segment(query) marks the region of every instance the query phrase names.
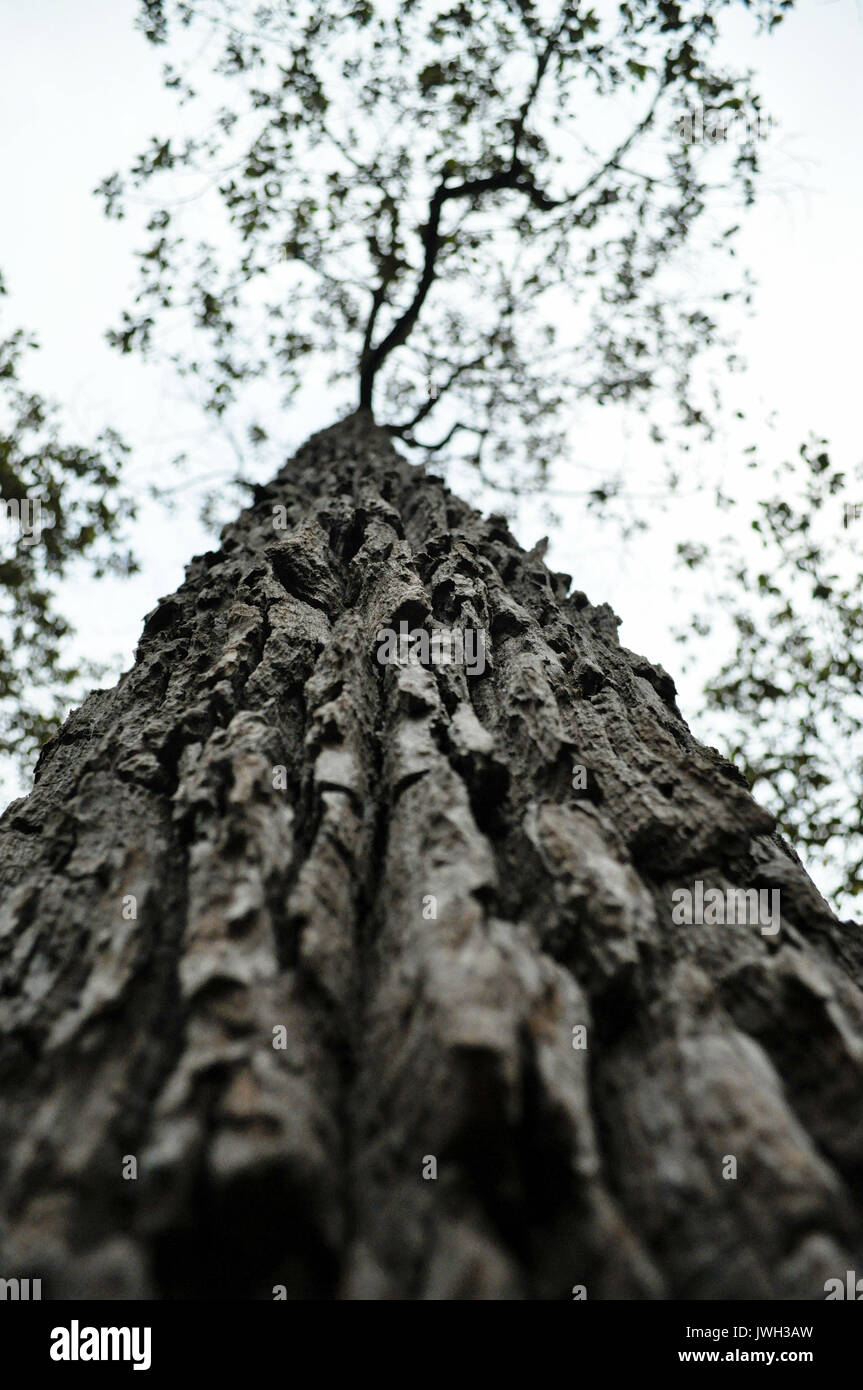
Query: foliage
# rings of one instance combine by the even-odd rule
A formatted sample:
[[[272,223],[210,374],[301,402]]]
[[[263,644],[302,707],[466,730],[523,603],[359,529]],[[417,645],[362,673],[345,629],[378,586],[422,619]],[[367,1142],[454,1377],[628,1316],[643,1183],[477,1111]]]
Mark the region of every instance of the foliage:
[[[685,644],[721,636],[725,658],[705,687],[707,719],[730,756],[745,773],[756,795],[776,813],[784,830],[810,867],[820,866],[842,902],[863,893],[863,565],[863,505],[849,503],[847,475],[831,463],[824,440],[801,445],[799,461],[789,461],[773,470],[773,494],[757,503],[747,537],[739,528],[744,505],[729,501],[739,526],[715,547],[680,543],[681,560],[694,572],[707,567],[709,600],[695,631],[689,626],[678,635]],[[752,450],[750,467],[763,476],[767,471]]]
[[[93,666],[68,661],[65,651],[71,628],[57,607],[57,586],[81,561],[97,577],[109,572],[130,573],[134,563],[121,544],[122,525],[135,509],[121,487],[121,471],[128,449],[114,431],[106,429],[89,445],[68,442],[63,436],[58,408],[27,388],[22,379],[22,361],[35,342],[19,329],[0,335],[0,602],[0,751],[26,761],[58,725],[70,688],[95,673]],[[32,519],[31,502],[40,503],[41,525],[37,530],[20,526],[10,504],[20,518],[23,503]],[[0,278],[0,295],[7,293]]]

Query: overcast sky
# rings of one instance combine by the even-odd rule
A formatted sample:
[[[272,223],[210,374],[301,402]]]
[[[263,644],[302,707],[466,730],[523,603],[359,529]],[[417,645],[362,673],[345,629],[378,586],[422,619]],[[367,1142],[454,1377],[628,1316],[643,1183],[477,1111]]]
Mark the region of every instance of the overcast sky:
[[[0,221],[0,264],[10,291],[3,323],[35,331],[43,347],[29,374],[29,383],[64,402],[71,427],[88,436],[106,420],[117,425],[135,447],[135,475],[168,480],[167,461],[182,447],[189,451],[195,473],[230,469],[235,464],[224,444],[203,429],[178,388],[159,371],[108,350],[103,335],[134,286],[135,226],[106,222],[91,191],[106,174],[123,167],[153,134],[171,131],[176,105],[160,84],[161,56],[134,30],[135,0],[1,0],[0,185],[5,193]],[[773,36],[754,43],[743,24],[733,62],[755,68],[764,108],[777,128],[768,146],[761,201],[745,222],[739,256],[752,268],[759,286],[755,319],[741,320],[740,343],[749,373],[733,380],[734,398],[750,415],[746,441],[759,443],[768,461],[795,450],[812,430],[830,438],[833,457],[852,473],[863,455],[858,422],[861,305],[860,234],[863,8],[853,0],[804,0]],[[624,546],[586,521],[579,501],[554,497],[563,523],[553,534],[549,563],[572,574],[594,602],[608,600],[623,619],[621,641],[678,673],[679,655],[669,628],[680,615],[669,558],[681,515],[666,518],[663,545],[654,537]],[[184,561],[212,543],[181,491],[173,518],[146,509],[132,538],[144,564],[134,581],[76,582],[64,594],[65,609],[81,629],[80,648],[92,658],[130,664],[144,613],[181,581]],[[606,410],[573,432],[572,458],[594,468],[623,465],[637,473],[643,444],[627,418]],[[284,453],[332,418],[333,403],[320,391],[309,393],[283,422]],[[540,506],[524,505],[514,529],[529,546],[547,529]],[[710,457],[733,468],[742,437],[730,429],[721,433]],[[696,688],[682,681],[684,714],[694,713]],[[711,523],[699,501],[688,530]],[[697,270],[708,281],[722,269],[707,262]],[[564,492],[569,475],[564,465],[554,482]],[[7,775],[0,787],[12,795],[16,783]]]

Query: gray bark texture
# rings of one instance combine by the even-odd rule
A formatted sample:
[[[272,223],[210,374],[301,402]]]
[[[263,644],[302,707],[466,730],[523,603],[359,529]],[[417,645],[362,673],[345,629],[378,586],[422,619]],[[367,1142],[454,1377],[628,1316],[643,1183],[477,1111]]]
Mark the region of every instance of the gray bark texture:
[[[363,411],[312,438],[146,620],[135,664],[113,690],[93,692],[41,755],[32,794],[11,804],[0,822],[0,1276],[42,1277],[45,1298],[271,1298],[279,1285],[290,1299],[571,1299],[578,1284],[593,1298],[823,1298],[825,1280],[863,1266],[863,958],[858,927],[835,918],[732,766],[689,734],[667,673],[618,645],[617,619],[517,545],[500,516],[483,519],[430,474],[406,463]],[[780,889],[782,930],[770,937],[753,925],[673,925],[671,892],[698,879],[707,887]],[[377,661],[376,632],[402,622],[487,631],[486,671]],[[274,505],[288,507],[288,529],[274,528]]]

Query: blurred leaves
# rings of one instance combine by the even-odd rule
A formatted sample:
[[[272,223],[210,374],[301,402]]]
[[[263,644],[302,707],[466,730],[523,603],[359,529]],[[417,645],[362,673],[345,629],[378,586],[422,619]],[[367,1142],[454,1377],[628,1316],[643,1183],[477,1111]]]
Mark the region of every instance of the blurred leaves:
[[[863,502],[863,469],[858,468],[851,486],[845,472],[831,463],[825,440],[814,439],[801,446],[798,457],[771,471],[775,490],[757,505],[749,522],[743,502],[734,507],[738,530],[701,547],[678,546],[680,561],[689,567],[705,565],[708,601],[700,630],[683,627],[677,637],[697,655],[704,635],[726,655],[705,685],[706,723],[727,754],[745,774],[756,796],[772,810],[809,868],[822,868],[839,906],[863,893],[863,509],[856,518],[853,504]],[[765,465],[757,464],[762,475],[771,476]]]
[[[115,432],[107,428],[87,446],[64,438],[59,409],[23,384],[22,363],[35,344],[22,330],[3,330],[0,316],[0,617],[0,750],[27,765],[33,753],[56,729],[72,694],[99,673],[92,664],[68,660],[70,626],[57,609],[58,585],[82,570],[97,577],[110,573],[129,574],[136,566],[121,541],[124,524],[134,513],[134,505],[121,487],[121,471],[129,450]],[[39,501],[41,528],[29,535],[15,521],[22,508]],[[0,297],[7,294],[0,276]]]

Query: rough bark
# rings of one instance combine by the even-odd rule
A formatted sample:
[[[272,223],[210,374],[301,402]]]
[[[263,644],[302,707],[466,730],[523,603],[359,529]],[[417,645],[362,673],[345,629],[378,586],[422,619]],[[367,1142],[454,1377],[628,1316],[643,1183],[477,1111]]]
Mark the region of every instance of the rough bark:
[[[823,1298],[824,1280],[861,1267],[863,1002],[859,929],[836,920],[733,768],[688,733],[668,674],[618,645],[615,617],[516,545],[501,517],[480,518],[433,477],[407,465],[363,411],[312,439],[147,618],[135,665],[113,690],[93,693],[41,755],[32,795],[11,805],[0,822],[1,1275],[42,1277],[45,1297],[270,1297],[283,1284],[289,1298],[568,1298],[577,1284],[592,1298]],[[488,630],[487,671],[377,663],[375,633],[402,620]],[[768,938],[754,926],[674,926],[670,893],[699,879],[707,885],[781,889],[782,931]],[[288,506],[292,528],[273,530],[273,504]],[[588,768],[587,791],[573,789],[573,764]],[[725,1155],[737,1157],[738,1179],[722,1178]],[[137,1158],[137,1180],[123,1178],[124,1155]],[[587,1025],[587,1049],[572,1046],[576,1026]],[[422,1177],[426,1157],[437,1158],[437,1179]]]

